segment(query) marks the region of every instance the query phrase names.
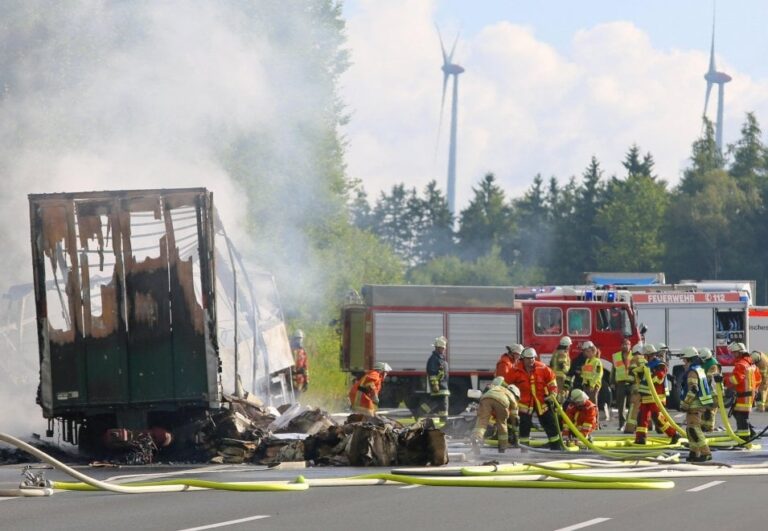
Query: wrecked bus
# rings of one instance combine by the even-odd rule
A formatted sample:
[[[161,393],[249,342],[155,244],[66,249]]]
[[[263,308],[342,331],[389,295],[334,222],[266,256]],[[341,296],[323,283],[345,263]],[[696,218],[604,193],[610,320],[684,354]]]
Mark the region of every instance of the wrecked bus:
[[[293,364],[283,322],[271,317],[268,330],[253,333],[253,350],[245,353],[243,327],[234,340],[234,362],[223,354],[217,322],[217,287],[214,238],[216,227],[212,193],[202,188],[35,194],[29,196],[33,272],[40,373],[37,401],[49,423],[49,437],[57,420],[64,440],[88,450],[129,442],[135,434],[149,435],[159,447],[193,442],[195,432],[184,427],[222,405],[222,370],[231,390],[242,373],[249,389],[254,389],[258,366],[264,381],[271,382],[273,373]],[[279,347],[259,365],[255,353],[270,341]],[[232,289],[230,271],[221,292]],[[222,304],[222,310],[232,310],[245,304]],[[233,318],[257,322],[259,315]]]

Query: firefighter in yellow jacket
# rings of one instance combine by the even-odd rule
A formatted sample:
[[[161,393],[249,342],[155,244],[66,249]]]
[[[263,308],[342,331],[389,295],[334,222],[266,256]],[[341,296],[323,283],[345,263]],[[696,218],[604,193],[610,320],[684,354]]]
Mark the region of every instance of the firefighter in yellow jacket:
[[[768,356],[764,353],[755,350],[751,352],[751,358],[757,369],[760,374],[762,380],[757,390],[755,405],[755,409],[760,412],[766,412],[766,396],[768,393]]]
[[[643,354],[643,343],[636,343],[632,349],[632,358],[629,364],[629,371],[632,376],[630,387],[629,409],[623,431],[626,434],[634,434],[636,430],[638,417],[641,403],[641,398],[639,388],[640,383],[644,378],[642,366],[646,364],[646,360]]]
[[[563,336],[560,340],[558,346],[550,359],[550,367],[554,371],[558,388],[558,395],[560,403],[564,403],[567,396],[567,390],[565,384],[566,378],[571,366],[570,349],[573,340],[568,336]]]
[[[602,363],[598,355],[598,348],[590,341],[586,341],[582,346],[587,358],[581,370],[582,385],[582,389],[587,395],[590,401],[596,404],[599,391],[602,384],[603,373],[604,371]]]
[[[517,430],[519,421],[518,412],[518,401],[520,397],[520,392],[516,385],[507,385],[502,377],[496,377],[482,396],[479,402],[476,424],[471,437],[473,449],[477,452],[482,441],[486,429],[489,423],[491,416],[495,416],[497,427],[499,453],[503,453],[509,445],[510,439],[509,429],[512,429],[513,433]]]
[[[682,350],[682,357],[685,369],[685,377],[681,391],[681,410],[686,411],[686,434],[688,438],[690,451],[687,461],[692,462],[702,462],[711,460],[712,455],[701,427],[702,421],[702,413],[714,402],[705,371],[702,367],[702,361],[696,348],[689,345]]]

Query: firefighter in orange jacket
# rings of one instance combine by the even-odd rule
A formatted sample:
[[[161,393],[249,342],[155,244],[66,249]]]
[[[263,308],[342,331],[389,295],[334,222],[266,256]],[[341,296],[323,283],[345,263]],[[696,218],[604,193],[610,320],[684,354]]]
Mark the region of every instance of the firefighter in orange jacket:
[[[352,411],[358,413],[370,416],[375,416],[379,402],[379,397],[384,379],[391,368],[387,363],[377,362],[374,367],[354,382],[349,392],[349,397]]]
[[[582,390],[576,389],[570,392],[570,401],[566,409],[566,414],[576,427],[585,437],[589,437],[594,430],[597,429],[597,422],[598,410],[596,404],[589,400],[588,395]],[[567,427],[563,431],[563,436],[567,438],[572,436]]]
[[[504,378],[505,383],[509,384],[512,371],[513,371],[514,367],[520,363],[520,355],[523,350],[523,346],[519,344],[515,344],[506,347],[506,351],[501,356],[496,365],[494,377],[500,377]]]
[[[309,374],[308,365],[308,358],[307,353],[303,346],[304,335],[303,331],[299,329],[294,334],[292,340],[292,352],[294,360],[294,365],[292,370],[293,376],[293,387],[296,394],[307,391]]]
[[[723,381],[727,387],[733,389],[736,393],[736,401],[733,407],[733,415],[736,419],[737,427],[736,434],[743,439],[751,437],[752,433],[749,422],[749,416],[753,403],[754,395],[762,380],[759,371],[752,361],[750,354],[743,343],[733,343],[727,347],[732,352],[740,356],[734,366],[732,373],[725,378],[721,375],[716,376],[716,381]]]
[[[642,374],[638,387],[640,395],[640,406],[634,444],[645,444],[646,440],[648,427],[652,416],[657,419],[662,431],[671,438],[670,444],[676,444],[680,437],[675,428],[671,426],[666,418],[661,418],[660,411],[654,400],[650,390],[649,384],[644,376],[644,366],[640,365],[634,369],[636,375]],[[665,381],[668,367],[658,357],[658,352],[655,346],[647,343],[643,348],[643,352],[647,360],[647,366],[651,371],[652,383],[663,405],[666,399]]]
[[[549,404],[556,401],[557,385],[554,372],[545,364],[537,360],[537,351],[532,348],[525,348],[521,355],[523,364],[515,368],[511,376],[512,383],[518,387],[521,395],[518,406],[520,419],[519,434],[519,443],[525,445],[530,444],[530,434],[534,412],[538,416],[539,420],[547,435],[549,449],[562,450],[564,449],[553,407]]]

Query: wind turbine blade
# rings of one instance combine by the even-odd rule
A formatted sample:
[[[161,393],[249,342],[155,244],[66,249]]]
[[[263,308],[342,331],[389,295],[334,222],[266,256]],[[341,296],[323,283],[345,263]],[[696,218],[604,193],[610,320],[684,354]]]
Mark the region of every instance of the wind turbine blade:
[[[459,36],[459,33],[457,33],[456,37],[452,46],[451,51],[448,57],[448,61],[451,62],[453,61],[453,56],[455,51]]]
[[[709,73],[713,73],[716,72],[715,57],[714,52],[715,54],[715,34],[714,17],[713,22],[712,35],[710,55],[709,69]]]
[[[704,108],[703,115],[706,116],[707,109],[713,83],[708,81],[706,91]]]
[[[449,74],[444,72],[444,76],[443,83],[441,103],[439,116],[439,120],[435,148],[435,159],[437,158],[437,154],[439,146],[439,142],[441,134],[442,125],[444,113],[444,109],[445,97],[446,93]]]
[[[444,45],[439,27],[438,27],[436,23],[435,25],[438,35],[440,43],[443,60],[444,65],[449,63],[449,59],[446,53]]]

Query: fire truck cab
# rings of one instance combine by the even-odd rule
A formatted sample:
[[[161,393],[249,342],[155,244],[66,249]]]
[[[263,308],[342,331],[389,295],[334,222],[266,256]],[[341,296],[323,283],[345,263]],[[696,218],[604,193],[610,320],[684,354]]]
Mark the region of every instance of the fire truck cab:
[[[449,340],[446,352],[449,365],[452,415],[461,411],[467,406],[466,390],[478,388],[493,377],[496,363],[508,344],[518,343],[535,348],[545,362],[556,348],[562,335],[570,335],[574,341],[573,356],[581,342],[591,340],[599,346],[606,360],[619,348],[623,339],[628,336],[634,343],[640,339],[632,306],[624,302],[557,300],[516,300],[513,287],[403,286],[365,285],[359,297],[350,298],[342,308],[341,368],[356,377],[380,360],[392,366],[380,398],[382,407],[396,407],[410,395],[426,390],[425,366],[435,337],[444,336]]]

